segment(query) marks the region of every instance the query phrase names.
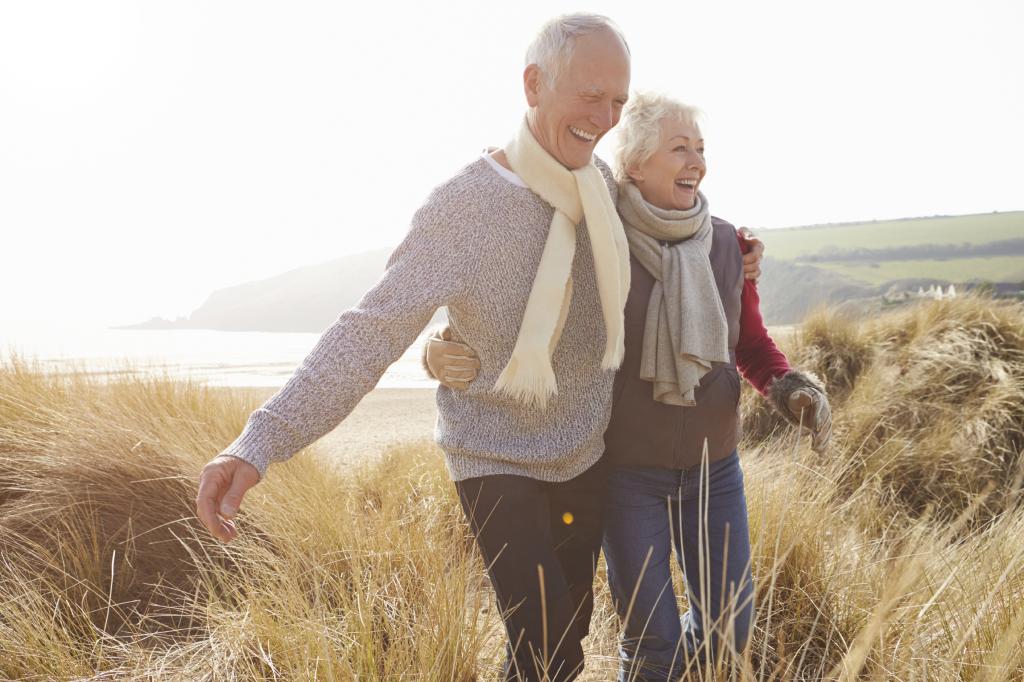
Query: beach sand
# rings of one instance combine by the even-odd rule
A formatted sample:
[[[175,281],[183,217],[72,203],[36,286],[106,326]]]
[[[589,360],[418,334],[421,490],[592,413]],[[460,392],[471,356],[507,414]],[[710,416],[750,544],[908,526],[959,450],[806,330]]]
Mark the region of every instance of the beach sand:
[[[338,457],[340,462],[353,462],[368,457],[380,456],[390,445],[412,441],[433,441],[434,426],[437,415],[433,388],[378,388],[367,394],[354,410],[338,427],[318,441],[317,448],[324,452],[329,452]],[[276,392],[275,388],[235,389],[230,390],[248,392],[256,402],[261,403]]]

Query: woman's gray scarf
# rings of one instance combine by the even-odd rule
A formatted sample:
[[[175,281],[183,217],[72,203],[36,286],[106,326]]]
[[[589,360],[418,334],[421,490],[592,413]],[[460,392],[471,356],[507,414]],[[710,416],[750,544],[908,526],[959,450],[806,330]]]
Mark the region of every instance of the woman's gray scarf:
[[[729,363],[728,326],[709,258],[713,233],[706,197],[699,192],[694,208],[685,211],[660,209],[648,203],[633,182],[622,182],[619,188],[618,210],[624,226],[631,253],[656,280],[648,305],[641,360],[640,378],[653,382],[654,399],[665,404],[691,406],[695,404],[694,391],[700,380],[712,367],[712,362]],[[665,241],[680,242],[671,246],[663,245]]]

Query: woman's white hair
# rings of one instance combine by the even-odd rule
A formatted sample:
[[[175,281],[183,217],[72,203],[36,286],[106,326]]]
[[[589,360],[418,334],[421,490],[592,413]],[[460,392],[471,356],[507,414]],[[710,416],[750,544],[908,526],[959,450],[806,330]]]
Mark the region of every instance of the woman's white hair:
[[[539,67],[543,82],[549,87],[553,86],[562,72],[568,65],[574,51],[576,40],[580,37],[603,30],[610,30],[621,39],[628,53],[629,47],[620,29],[607,16],[585,13],[574,13],[561,15],[550,20],[543,25],[529,46],[526,53],[526,65],[535,64]]]
[[[660,93],[652,92],[637,92],[632,95],[623,111],[618,128],[618,144],[615,154],[613,170],[617,179],[621,181],[630,180],[625,169],[642,164],[654,154],[661,142],[661,121],[666,118],[678,121],[699,128],[700,110]]]

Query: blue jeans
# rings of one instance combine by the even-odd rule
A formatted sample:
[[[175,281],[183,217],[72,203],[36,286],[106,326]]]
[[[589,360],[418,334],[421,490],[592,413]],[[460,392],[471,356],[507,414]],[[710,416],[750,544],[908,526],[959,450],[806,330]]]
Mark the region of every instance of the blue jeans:
[[[714,658],[723,648],[742,651],[747,642],[754,611],[746,501],[738,453],[708,465],[703,479],[701,465],[686,470],[630,467],[610,467],[603,543],[612,595],[625,632],[620,648],[620,680],[676,680],[692,659]],[[680,618],[670,572],[672,546],[685,577],[690,611]]]

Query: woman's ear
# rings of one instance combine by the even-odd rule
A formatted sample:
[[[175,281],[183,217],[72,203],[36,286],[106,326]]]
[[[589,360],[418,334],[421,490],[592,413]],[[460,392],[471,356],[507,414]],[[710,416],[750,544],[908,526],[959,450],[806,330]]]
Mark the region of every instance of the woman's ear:
[[[643,174],[639,166],[635,164],[633,164],[626,167],[625,171],[627,176],[635,183],[643,182]]]

